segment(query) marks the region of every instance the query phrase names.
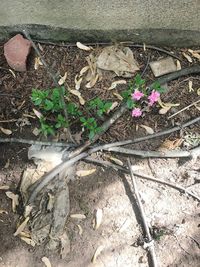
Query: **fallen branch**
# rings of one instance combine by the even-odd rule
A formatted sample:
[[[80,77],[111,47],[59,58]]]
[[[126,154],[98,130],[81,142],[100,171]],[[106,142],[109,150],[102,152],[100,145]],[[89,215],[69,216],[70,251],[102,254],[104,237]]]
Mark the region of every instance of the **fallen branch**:
[[[147,220],[143,207],[140,197],[139,193],[132,169],[130,159],[128,159],[128,165],[130,173],[130,174],[132,181],[133,188],[135,195],[135,199],[136,197],[138,207],[141,217],[144,228],[145,235],[147,239],[147,250],[149,251],[151,258],[152,262],[152,266],[154,267],[158,266],[157,263],[155,251],[154,244],[154,242],[151,236],[148,224],[147,225]]]
[[[187,127],[193,124],[200,122],[200,117],[198,117],[185,123],[179,126],[174,127],[170,129],[165,129],[167,130],[162,131],[149,135],[148,135],[130,140],[123,141],[106,144],[105,145],[95,146],[93,148],[93,153],[96,151],[103,150],[104,148],[107,149],[111,147],[122,146],[130,144],[138,143],[139,142],[144,141],[172,133]],[[30,140],[26,139],[12,138],[0,138],[0,143],[15,143],[34,144],[48,146],[53,146],[68,147],[69,145],[72,147],[76,145],[72,144],[71,144],[63,142],[57,142]]]
[[[102,149],[105,150],[120,153],[125,154],[139,156],[143,158],[147,158],[145,157],[152,158],[187,158],[192,157],[193,153],[192,149],[191,151],[176,150],[168,151],[159,152],[161,151],[148,151],[140,150],[128,149],[120,147],[112,147],[107,149]]]
[[[68,114],[64,98],[64,94],[62,88],[62,87],[64,87],[59,85],[57,76],[55,75],[51,69],[47,64],[40,52],[39,50],[31,38],[29,34],[26,30],[23,30],[23,32],[27,39],[31,42],[32,46],[34,49],[36,53],[39,57],[42,63],[51,77],[53,81],[55,86],[60,88],[59,92],[62,105],[64,113],[64,115],[67,122],[68,120]],[[69,138],[71,142],[75,143],[75,142],[71,134],[70,128],[68,127],[67,129]]]

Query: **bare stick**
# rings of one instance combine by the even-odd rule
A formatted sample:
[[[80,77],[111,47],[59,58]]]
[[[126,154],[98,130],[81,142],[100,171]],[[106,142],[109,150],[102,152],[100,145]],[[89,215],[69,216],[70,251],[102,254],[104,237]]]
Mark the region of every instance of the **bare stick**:
[[[175,113],[169,116],[168,119],[172,118],[177,115],[184,111],[197,104],[200,102],[200,99],[198,99],[198,100],[187,106]]]
[[[59,92],[62,105],[64,113],[65,118],[68,123],[68,115],[66,106],[64,98],[64,94],[62,88],[64,88],[64,86],[60,86],[58,83],[58,79],[56,75],[55,75],[51,69],[47,64],[40,52],[39,50],[31,38],[29,34],[26,30],[23,30],[23,32],[26,37],[31,43],[35,51],[40,58],[40,59],[42,63],[45,67],[47,71],[51,77],[53,81],[55,86],[60,88]],[[71,134],[70,128],[68,127],[67,129],[70,140],[70,142],[71,140],[74,144],[75,142]]]
[[[181,150],[163,151],[164,152],[154,151],[150,151],[138,150],[128,149],[120,147],[112,147],[107,149],[102,149],[104,150],[121,153],[124,154],[140,156],[143,158],[147,158],[145,157],[152,158],[180,158],[191,157],[192,155],[190,152]]]
[[[150,253],[152,262],[152,266],[154,267],[158,266],[157,263],[155,251],[154,246],[154,244],[150,233],[148,223],[147,225],[147,220],[142,203],[140,197],[136,182],[133,174],[131,164],[130,159],[128,159],[128,165],[132,181],[133,188],[137,202],[139,211],[141,216],[142,221],[144,228],[146,238],[147,236],[148,244],[147,248]]]

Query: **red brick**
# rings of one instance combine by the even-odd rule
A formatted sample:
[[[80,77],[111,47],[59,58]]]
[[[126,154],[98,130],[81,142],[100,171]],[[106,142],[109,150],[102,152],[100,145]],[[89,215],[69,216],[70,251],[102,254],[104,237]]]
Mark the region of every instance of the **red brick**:
[[[26,64],[27,58],[30,52],[31,48],[31,42],[23,37],[21,34],[18,34],[12,38],[6,43],[4,45],[4,55],[6,59],[9,66],[13,69],[17,71],[22,71],[20,72],[26,71]]]

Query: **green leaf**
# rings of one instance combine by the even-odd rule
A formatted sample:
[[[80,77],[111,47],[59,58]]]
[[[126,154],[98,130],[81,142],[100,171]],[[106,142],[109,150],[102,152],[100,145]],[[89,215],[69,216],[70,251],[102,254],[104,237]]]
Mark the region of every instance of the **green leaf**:
[[[126,100],[130,97],[131,93],[129,90],[126,90],[122,92],[121,95],[122,96],[124,100]]]
[[[131,109],[135,106],[135,104],[134,100],[130,99],[128,99],[127,102],[127,106],[130,110]]]
[[[94,131],[90,131],[89,135],[89,139],[92,140],[94,138],[95,134],[95,132]]]
[[[162,93],[166,92],[166,89],[162,87],[161,87],[160,83],[156,81],[157,82],[154,82],[152,86],[153,90],[160,92],[158,93]]]
[[[108,102],[104,104],[104,108],[106,112],[109,110],[112,105],[112,102]]]
[[[86,119],[84,117],[80,117],[80,121],[84,123],[86,122]]]
[[[100,118],[102,116],[103,112],[101,109],[99,110],[97,110],[97,114]]]
[[[144,85],[145,84],[145,80],[143,79],[142,78],[140,74],[137,74],[134,80],[136,87],[140,87]]]
[[[51,100],[45,99],[44,104],[44,109],[48,111],[52,110],[54,106],[54,104]]]

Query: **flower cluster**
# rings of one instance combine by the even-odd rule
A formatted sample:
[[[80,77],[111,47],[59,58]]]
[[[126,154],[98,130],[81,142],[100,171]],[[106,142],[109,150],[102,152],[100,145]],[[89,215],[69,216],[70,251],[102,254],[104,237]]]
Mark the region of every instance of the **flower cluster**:
[[[150,95],[148,97],[148,102],[149,106],[153,106],[155,102],[156,103],[159,99],[160,97],[160,93],[158,91],[154,90],[152,90]],[[145,95],[145,94],[137,89],[136,89],[132,95],[132,100],[137,101],[141,100]],[[141,108],[137,107],[134,107],[132,111],[132,117],[140,117],[142,114],[142,112]]]

